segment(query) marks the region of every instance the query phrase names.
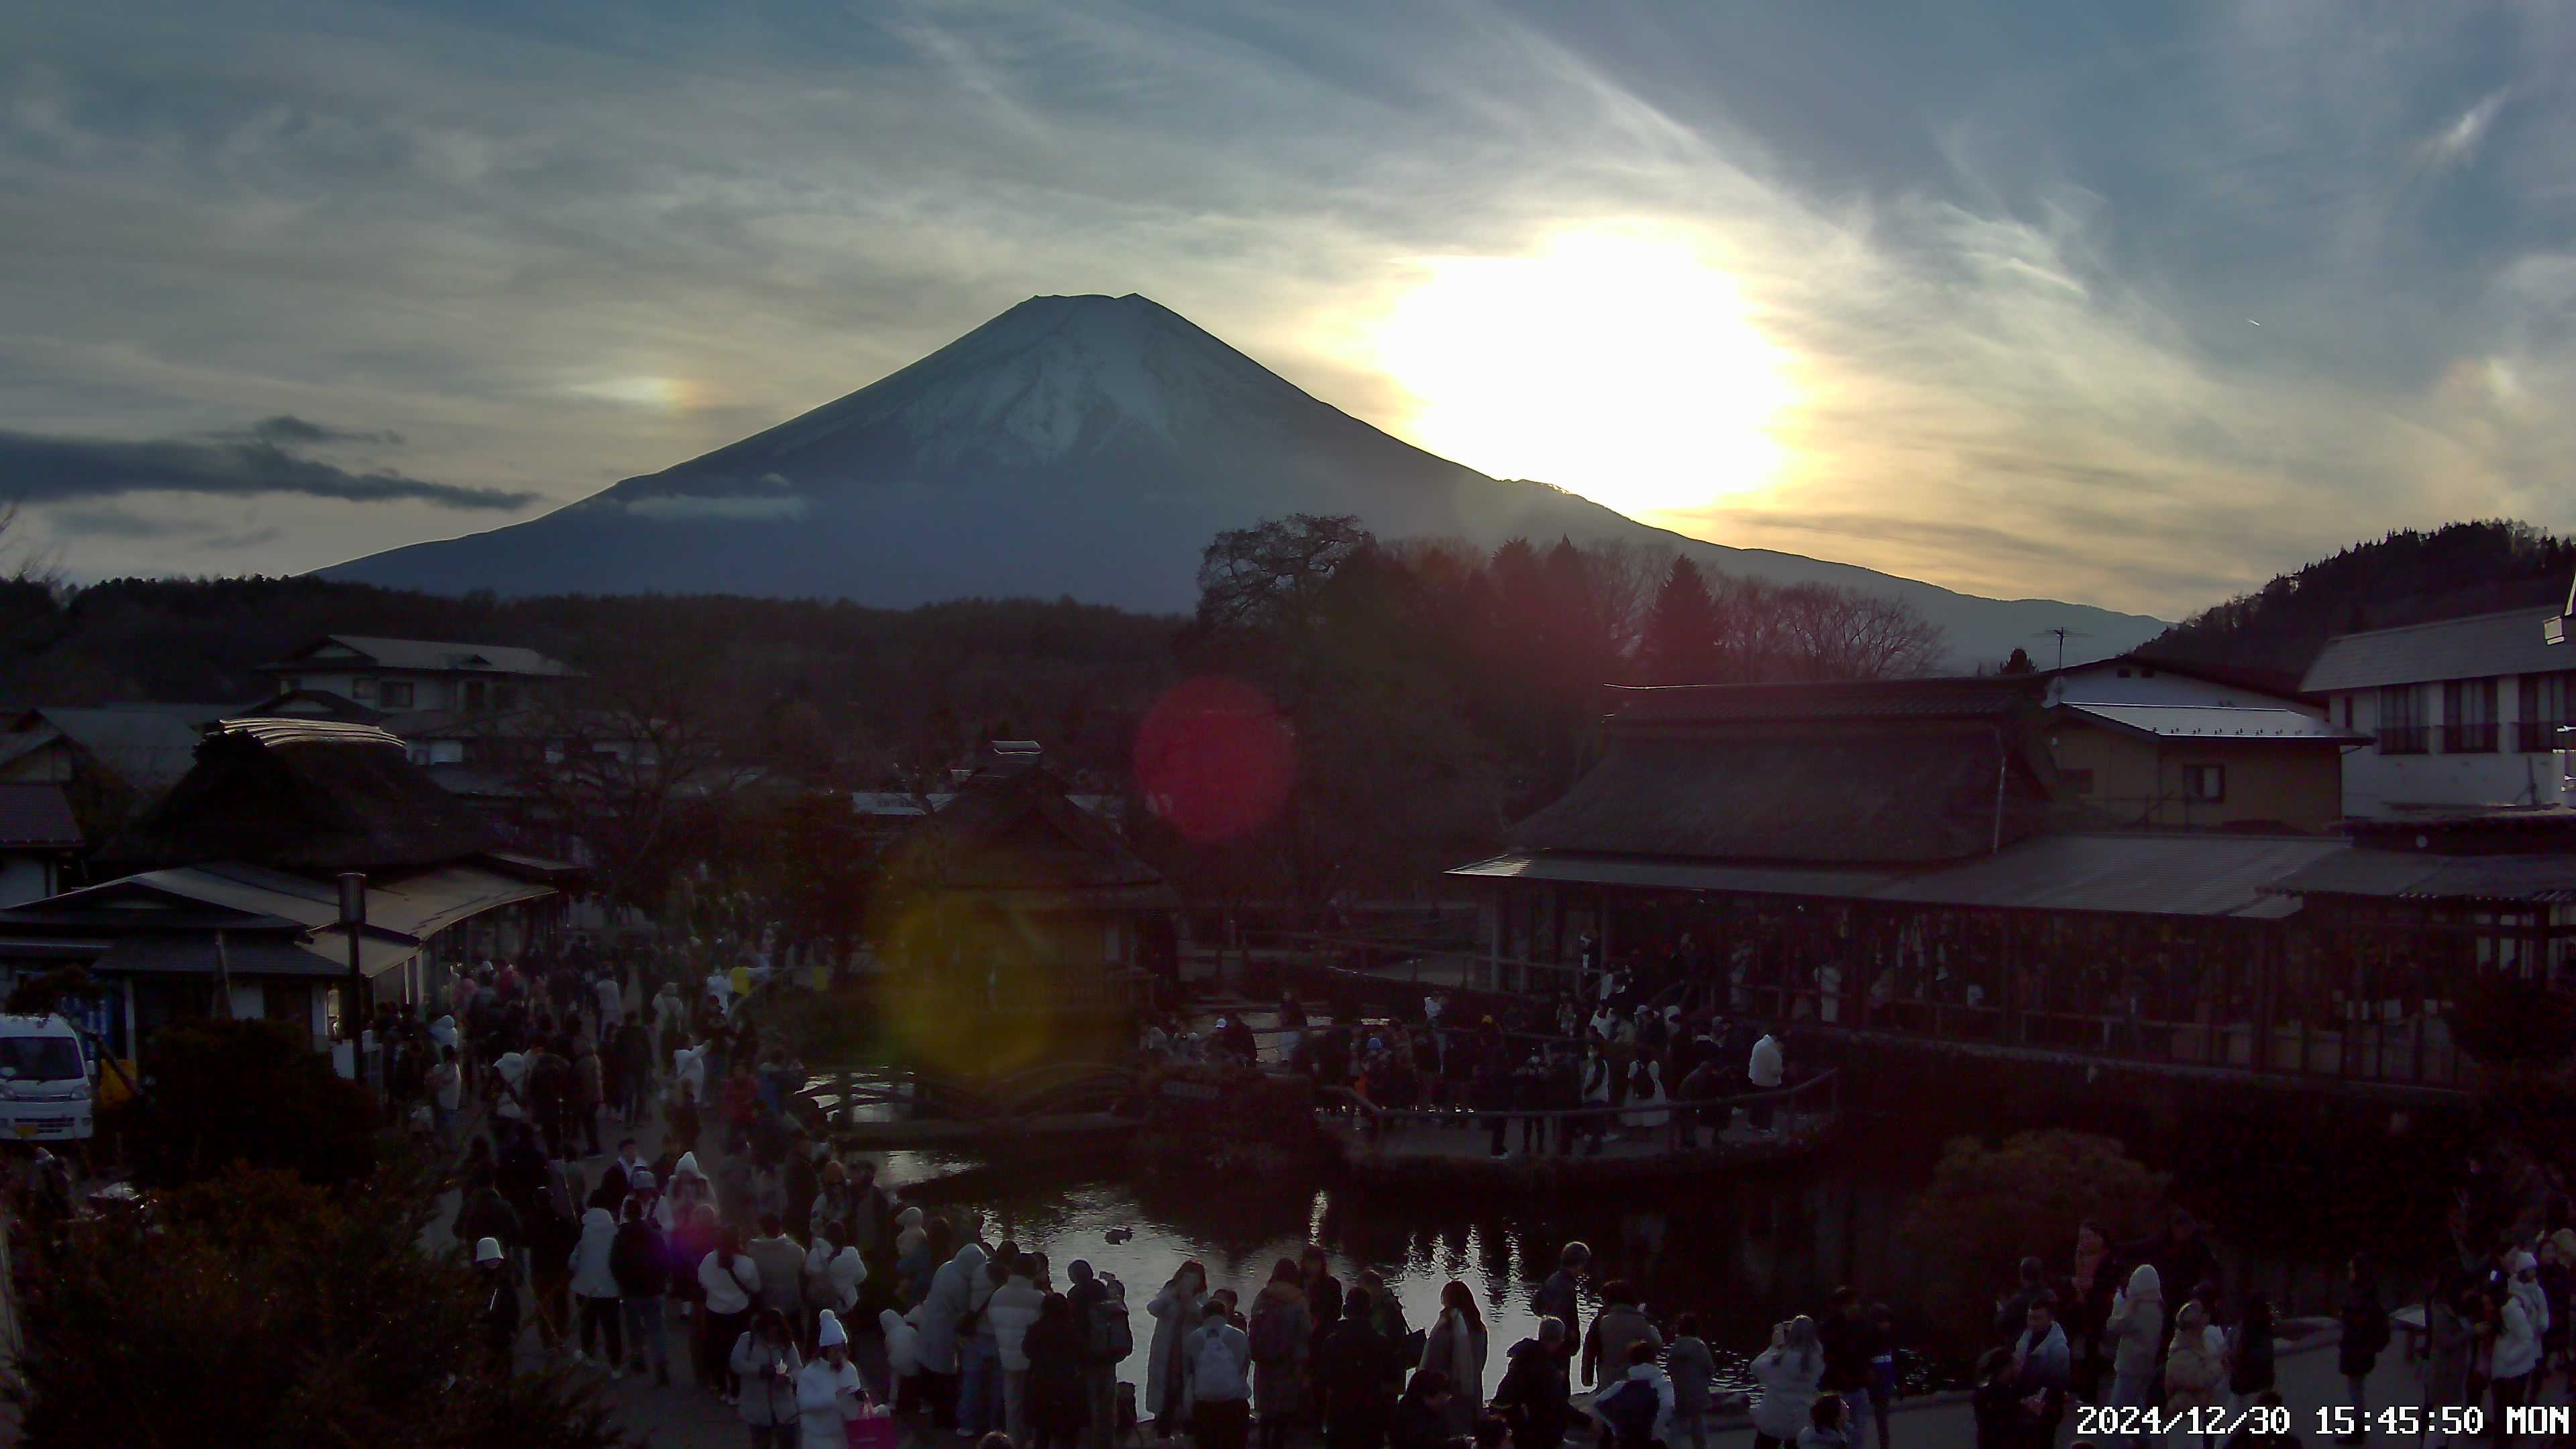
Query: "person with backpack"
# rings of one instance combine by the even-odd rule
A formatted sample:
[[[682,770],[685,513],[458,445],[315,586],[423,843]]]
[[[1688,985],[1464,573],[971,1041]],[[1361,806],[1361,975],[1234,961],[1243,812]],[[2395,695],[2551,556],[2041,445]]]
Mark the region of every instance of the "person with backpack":
[[[1636,1291],[1625,1279],[1612,1279],[1601,1286],[1602,1307],[1582,1342],[1582,1376],[1585,1384],[1609,1387],[1622,1374],[1630,1343],[1644,1341],[1661,1348],[1661,1335],[1640,1309]]]
[[[2368,1258],[2356,1255],[2347,1266],[2347,1292],[2339,1314],[2342,1333],[2338,1353],[2338,1369],[2348,1387],[2357,1425],[2368,1425],[2367,1379],[2392,1338],[2388,1312],[2380,1301]],[[2356,1431],[2338,1437],[2338,1443],[2361,1443],[2366,1434]]]
[[[1257,1442],[1265,1449],[1284,1449],[1289,1421],[1303,1409],[1302,1387],[1312,1345],[1312,1327],[1302,1275],[1296,1262],[1284,1258],[1277,1260],[1270,1280],[1256,1296],[1250,1316],[1249,1346],[1256,1377],[1254,1409],[1258,1425]]]
[[[657,1385],[668,1388],[670,1381],[664,1299],[669,1284],[668,1248],[658,1228],[652,1223],[644,1195],[636,1194],[625,1199],[620,1222],[610,1248],[609,1269],[619,1291],[622,1321],[632,1368],[641,1375],[649,1357]]]
[[[1231,1305],[1214,1297],[1203,1305],[1200,1327],[1192,1331],[1184,1345],[1185,1396],[1191,1405],[1191,1432],[1199,1449],[1246,1449],[1251,1406],[1251,1346],[1247,1334],[1231,1322]]]
[[[1651,1449],[1672,1409],[1672,1386],[1666,1373],[1656,1364],[1654,1345],[1641,1341],[1630,1344],[1625,1376],[1593,1400],[1592,1410],[1618,1449]]]

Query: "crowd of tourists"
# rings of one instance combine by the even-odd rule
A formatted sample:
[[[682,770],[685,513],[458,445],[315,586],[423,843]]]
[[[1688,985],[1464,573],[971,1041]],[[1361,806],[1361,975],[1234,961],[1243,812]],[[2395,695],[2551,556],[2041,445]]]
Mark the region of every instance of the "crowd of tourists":
[[[1763,1096],[1789,1085],[1786,1029],[1748,1016],[1723,1015],[1719,992],[1678,981],[1655,989],[1633,972],[1603,971],[1585,975],[1580,990],[1503,1007],[1509,1021],[1490,1014],[1463,1021],[1444,993],[1424,997],[1421,1020],[1320,1021],[1292,991],[1281,995],[1267,1051],[1245,1016],[1220,1017],[1205,1034],[1174,1017],[1148,1022],[1140,1046],[1149,1059],[1172,1063],[1270,1064],[1306,1075],[1323,1088],[1343,1090],[1369,1110],[1452,1113],[1454,1128],[1482,1127],[1492,1156],[1556,1154],[1601,1153],[1609,1142],[1632,1139],[1683,1151],[1709,1145],[1742,1115],[1747,1132],[1774,1135],[1780,1105]],[[1369,1112],[1365,1124],[1372,1133],[1406,1120]],[[1733,1098],[1747,1098],[1742,1107],[1701,1105]]]

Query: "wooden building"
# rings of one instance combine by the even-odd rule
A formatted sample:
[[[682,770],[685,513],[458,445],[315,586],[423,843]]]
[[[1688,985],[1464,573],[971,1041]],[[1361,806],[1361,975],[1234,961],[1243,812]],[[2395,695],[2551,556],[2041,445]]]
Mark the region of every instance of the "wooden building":
[[[325,1045],[337,1031],[350,971],[351,932],[340,924],[339,874],[364,874],[365,924],[355,932],[358,961],[373,1000],[422,1003],[450,961],[516,953],[547,931],[559,889],[578,874],[561,865],[504,851],[489,822],[408,763],[401,740],[369,726],[248,718],[222,722],[200,743],[195,767],[103,852],[99,867],[124,873],[98,884],[0,912],[0,980],[80,964],[106,987],[105,996],[77,1006],[115,1054],[132,1060],[161,1024],[221,1012],[294,1021]]]
[[[1510,832],[1510,852],[1448,873],[1488,889],[1486,972],[1501,989],[1566,990],[1588,964],[1637,970],[1652,984],[1694,983],[1718,1011],[1865,1042],[2252,1082],[2333,1080],[2383,1094],[2451,1094],[2465,1078],[2443,1018],[2466,973],[2503,968],[2568,981],[2566,900],[2576,902],[2576,855],[2551,844],[2472,858],[2473,831],[2426,841],[2393,873],[2382,840],[2244,830],[2099,830],[2084,802],[2068,799],[2048,738],[2064,726],[2042,678],[1614,691],[1604,760],[1566,796]],[[2392,909],[2419,927],[2389,934]]]
[[[1159,872],[1132,852],[1107,821],[1073,801],[1065,782],[1038,760],[1035,746],[1003,741],[991,763],[959,786],[933,814],[915,820],[890,847],[877,924],[888,966],[947,1006],[979,1013],[1123,1016],[1149,998],[1151,978],[1173,972],[1176,898]]]

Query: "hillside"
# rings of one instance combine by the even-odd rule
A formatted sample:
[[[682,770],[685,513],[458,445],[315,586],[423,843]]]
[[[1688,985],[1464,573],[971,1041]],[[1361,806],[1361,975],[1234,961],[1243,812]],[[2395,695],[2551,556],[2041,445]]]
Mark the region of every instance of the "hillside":
[[[440,593],[701,593],[840,599],[891,609],[966,597],[1064,597],[1148,613],[1181,613],[1194,606],[1200,552],[1215,534],[1294,514],[1353,515],[1381,539],[1461,539],[1488,550],[1515,537],[1670,548],[1719,573],[1783,583],[1819,582],[1903,600],[1944,631],[1960,667],[1998,661],[2051,626],[2071,627],[2091,654],[2116,653],[2155,634],[2163,621],[2051,600],[1987,600],[1843,564],[1687,540],[1538,481],[1496,479],[1420,450],[1324,403],[1167,309],[1134,295],[1033,298],[883,380],[750,437],[509,528],[377,554],[324,571],[330,577]]]
[[[2576,575],[2576,543],[2520,521],[2492,520],[2448,524],[2429,532],[2406,530],[2344,549],[2336,555],[2275,578],[2261,589],[2205,611],[2155,637],[2142,651],[2169,658],[2271,672],[2297,678],[2332,635],[2563,602]]]

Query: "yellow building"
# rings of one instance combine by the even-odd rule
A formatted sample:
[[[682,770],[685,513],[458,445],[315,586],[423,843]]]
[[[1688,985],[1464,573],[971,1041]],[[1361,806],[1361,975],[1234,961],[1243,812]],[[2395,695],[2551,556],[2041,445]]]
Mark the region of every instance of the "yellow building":
[[[2324,709],[2287,695],[2267,693],[2195,668],[2128,658],[2060,671],[2048,679],[2044,734],[2057,768],[2059,805],[2100,824],[2111,827],[2320,831],[2342,816],[2343,754],[2368,742],[2365,737],[2332,723]]]

